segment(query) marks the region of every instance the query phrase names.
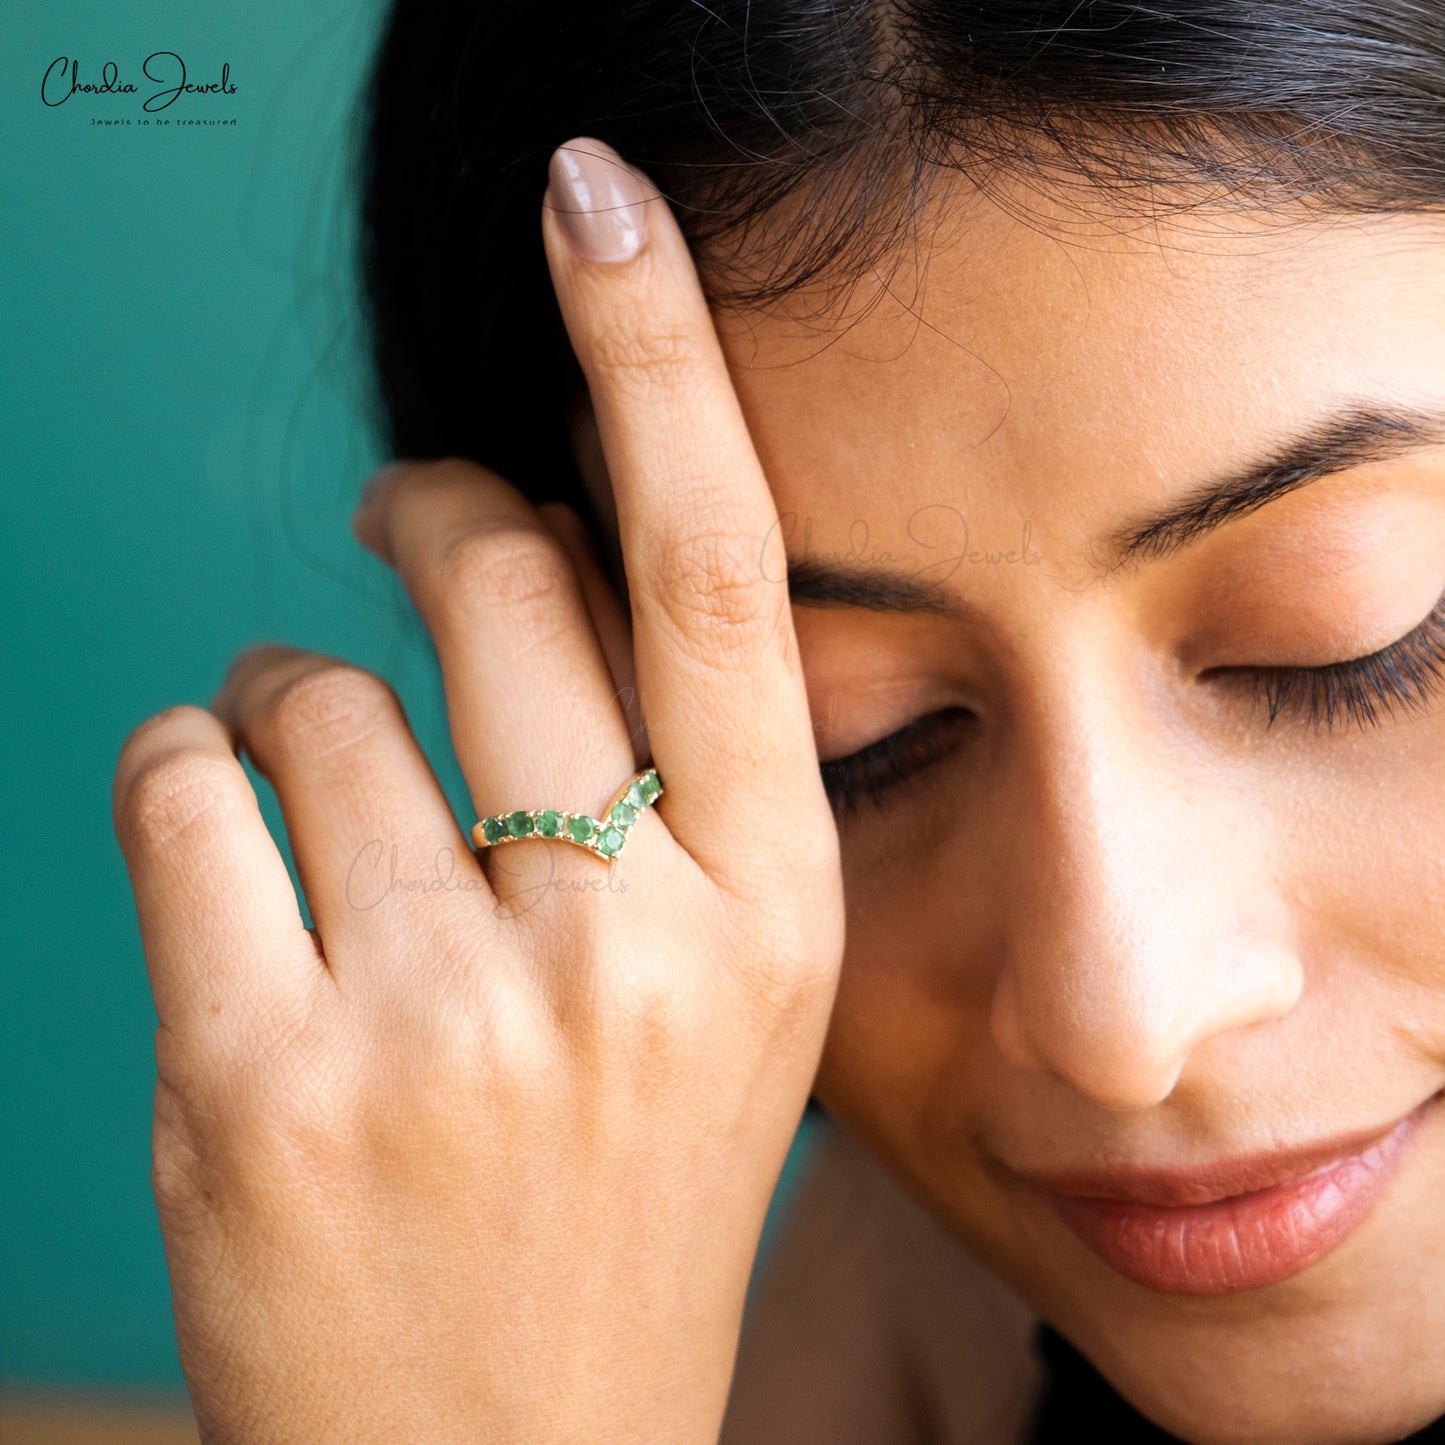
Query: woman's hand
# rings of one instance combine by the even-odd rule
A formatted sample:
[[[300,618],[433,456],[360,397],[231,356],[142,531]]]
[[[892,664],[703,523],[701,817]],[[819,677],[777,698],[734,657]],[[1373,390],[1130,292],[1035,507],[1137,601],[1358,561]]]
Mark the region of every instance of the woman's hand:
[[[125,742],[115,780],[115,822],[132,880],[158,1017],[153,1178],[171,1275],[180,1354],[203,1436],[209,1443],[716,1441],[733,1366],[748,1275],[766,1209],[818,1062],[841,959],[844,917],[836,831],[821,782],[786,590],[759,561],[776,519],[685,244],[664,199],[613,161],[617,186],[645,196],[646,240],[635,259],[603,262],[573,248],[556,211],[544,208],[543,237],[568,329],[586,375],[616,497],[634,631],[565,514],[540,515],[511,484],[464,460],[418,463],[387,474],[357,517],[357,535],[396,568],[436,641],[455,747],[479,817],[518,807],[598,811],[640,764],[614,671],[633,667],[664,796],[641,816],[615,865],[554,839],[471,852],[391,690],[375,676],[331,658],[273,645],[245,653],[208,710],[179,705],[145,722]],[[316,931],[305,929],[288,875],[236,753],[243,747],[276,789]],[[597,215],[622,215],[595,177],[612,153],[589,141]],[[560,160],[553,160],[550,205],[569,207]]]

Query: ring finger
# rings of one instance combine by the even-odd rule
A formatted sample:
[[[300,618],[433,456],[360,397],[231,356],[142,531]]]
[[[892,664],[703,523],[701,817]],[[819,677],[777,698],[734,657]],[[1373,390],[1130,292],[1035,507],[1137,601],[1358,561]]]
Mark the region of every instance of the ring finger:
[[[380,477],[353,521],[358,539],[395,568],[435,642],[443,676],[453,743],[478,816],[547,807],[596,815],[637,767],[628,721],[571,558],[531,504],[513,485],[471,461],[450,458],[401,465]],[[508,873],[529,866],[530,849],[509,850]],[[556,849],[537,865],[549,870],[561,861]]]

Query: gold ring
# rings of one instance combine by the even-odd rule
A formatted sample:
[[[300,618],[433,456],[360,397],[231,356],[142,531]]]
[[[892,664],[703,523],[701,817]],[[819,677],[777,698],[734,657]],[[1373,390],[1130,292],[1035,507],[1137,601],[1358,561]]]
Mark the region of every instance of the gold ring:
[[[649,768],[637,773],[613,796],[600,819],[588,814],[547,808],[513,810],[480,819],[472,828],[472,840],[477,849],[533,838],[556,839],[582,847],[611,863],[618,857],[637,819],[664,791],[655,768]]]

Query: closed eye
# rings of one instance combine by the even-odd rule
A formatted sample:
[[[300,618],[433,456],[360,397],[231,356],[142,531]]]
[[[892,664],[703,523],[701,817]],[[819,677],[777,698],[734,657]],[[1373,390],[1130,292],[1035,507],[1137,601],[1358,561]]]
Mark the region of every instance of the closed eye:
[[[1225,667],[1205,671],[1241,676],[1255,701],[1267,709],[1267,728],[1279,717],[1292,717],[1317,730],[1329,731],[1342,724],[1376,727],[1398,709],[1422,713],[1427,708],[1445,676],[1445,599],[1442,595],[1426,618],[1404,637],[1368,655],[1331,664],[1311,667]]]
[[[1317,730],[1329,731],[1352,722],[1361,727],[1378,726],[1398,709],[1425,711],[1445,681],[1445,598],[1443,594],[1425,620],[1402,638],[1366,656],[1319,666],[1235,666],[1207,669],[1203,675],[1233,675],[1243,680],[1253,700],[1266,708],[1268,728],[1282,717],[1292,717]],[[952,753],[977,719],[967,708],[951,707],[919,717],[902,728],[849,755],[819,765],[824,785],[835,814],[842,816],[856,811],[865,800],[880,808],[897,789]]]
[[[857,809],[865,799],[880,807],[889,793],[953,752],[976,718],[967,708],[951,707],[919,717],[897,731],[845,757],[819,765],[827,794],[836,814],[845,815]]]

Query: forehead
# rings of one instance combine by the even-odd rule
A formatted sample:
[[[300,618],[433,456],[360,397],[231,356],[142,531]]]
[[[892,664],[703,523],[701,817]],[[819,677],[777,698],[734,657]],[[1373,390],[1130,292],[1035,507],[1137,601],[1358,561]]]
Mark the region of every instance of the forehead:
[[[921,228],[916,246],[881,265],[826,322],[804,322],[813,298],[803,296],[770,313],[717,316],[744,413],[781,506],[819,517],[900,504],[1007,502],[1011,514],[1043,514],[1090,529],[1129,504],[1182,490],[1298,431],[1333,403],[1346,398],[1438,402],[1445,394],[1445,217],[1380,215],[1289,220],[1202,209],[1164,223],[1112,223],[1032,199],[1028,217],[961,189]]]

